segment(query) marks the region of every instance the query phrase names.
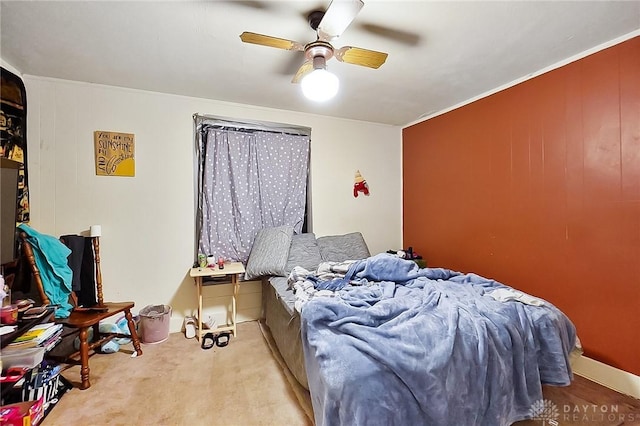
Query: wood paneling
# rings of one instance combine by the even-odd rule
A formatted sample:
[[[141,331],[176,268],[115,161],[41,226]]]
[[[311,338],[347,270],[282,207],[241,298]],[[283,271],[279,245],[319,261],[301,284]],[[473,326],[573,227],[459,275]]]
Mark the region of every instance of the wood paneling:
[[[407,128],[403,132],[403,243],[425,256],[429,265],[485,275],[548,300],[563,310],[576,325],[587,356],[638,375],[640,371],[640,358],[636,349],[640,340],[640,162],[640,36],[627,41],[445,114]]]

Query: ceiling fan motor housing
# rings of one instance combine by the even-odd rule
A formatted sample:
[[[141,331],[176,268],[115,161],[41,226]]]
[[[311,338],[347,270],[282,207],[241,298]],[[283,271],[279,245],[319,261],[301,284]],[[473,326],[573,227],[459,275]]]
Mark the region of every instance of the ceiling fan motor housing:
[[[316,32],[319,26],[319,25],[323,18],[326,12],[322,11],[312,11],[308,16],[308,22],[311,28]]]
[[[321,41],[316,41],[308,44],[305,48],[305,57],[308,59],[313,61],[314,69],[323,68],[327,67],[325,66],[326,61],[333,57],[333,47],[329,43]]]

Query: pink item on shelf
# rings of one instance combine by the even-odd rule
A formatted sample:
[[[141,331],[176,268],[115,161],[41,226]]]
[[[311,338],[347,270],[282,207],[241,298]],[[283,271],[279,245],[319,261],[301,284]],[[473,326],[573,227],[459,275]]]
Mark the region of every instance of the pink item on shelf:
[[[18,309],[17,305],[8,305],[1,308],[0,317],[0,323],[10,325],[17,323],[18,319]]]

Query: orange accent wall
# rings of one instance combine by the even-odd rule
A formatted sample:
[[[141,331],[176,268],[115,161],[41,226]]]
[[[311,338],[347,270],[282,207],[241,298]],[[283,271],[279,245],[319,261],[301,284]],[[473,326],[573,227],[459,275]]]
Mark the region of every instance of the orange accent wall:
[[[403,129],[403,245],[412,247],[426,258],[429,265],[487,276],[547,300],[565,312],[575,324],[587,356],[640,376],[640,36],[622,43],[442,115]]]

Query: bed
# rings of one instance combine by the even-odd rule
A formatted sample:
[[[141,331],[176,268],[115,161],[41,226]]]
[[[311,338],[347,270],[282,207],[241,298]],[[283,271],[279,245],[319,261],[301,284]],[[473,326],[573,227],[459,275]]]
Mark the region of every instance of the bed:
[[[271,269],[264,281],[263,301],[265,322],[286,365],[301,387],[309,390],[315,423],[319,425],[355,424],[426,424],[509,425],[518,420],[537,418],[536,408],[544,405],[541,384],[568,385],[572,378],[569,356],[576,344],[576,328],[563,313],[547,301],[530,296],[490,279],[440,268],[420,268],[414,263],[388,254],[370,255],[360,233],[316,238],[312,233],[284,238],[280,245],[286,253],[280,267]],[[327,279],[319,279],[320,271],[328,267],[340,272]],[[271,241],[268,245],[273,255],[279,247]],[[251,270],[253,251],[246,269]]]

